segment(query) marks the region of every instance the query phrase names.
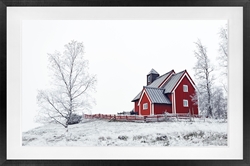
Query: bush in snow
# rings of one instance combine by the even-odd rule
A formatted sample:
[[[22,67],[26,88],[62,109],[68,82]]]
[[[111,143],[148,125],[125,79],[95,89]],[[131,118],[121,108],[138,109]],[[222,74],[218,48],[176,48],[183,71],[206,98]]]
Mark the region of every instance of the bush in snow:
[[[156,137],[156,140],[159,141],[164,141],[168,139],[166,135],[164,135]]]
[[[70,125],[79,123],[81,120],[82,116],[81,116],[77,114],[72,114],[71,118],[69,119],[69,123],[68,124]]]
[[[125,142],[128,138],[128,136],[118,136],[118,139],[123,140],[125,140]]]
[[[201,138],[205,137],[205,133],[202,131],[199,131],[195,132],[191,132],[183,136],[185,137],[182,137],[186,140],[188,140],[194,138]]]
[[[146,139],[146,136],[136,135],[134,137],[133,135],[133,140],[137,140]]]

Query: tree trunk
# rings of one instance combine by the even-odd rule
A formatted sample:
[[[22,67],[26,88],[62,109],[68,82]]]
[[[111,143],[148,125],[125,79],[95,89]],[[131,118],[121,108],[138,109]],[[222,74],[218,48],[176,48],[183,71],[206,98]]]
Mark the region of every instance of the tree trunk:
[[[68,133],[68,123],[67,121],[65,128],[66,129],[66,133]]]

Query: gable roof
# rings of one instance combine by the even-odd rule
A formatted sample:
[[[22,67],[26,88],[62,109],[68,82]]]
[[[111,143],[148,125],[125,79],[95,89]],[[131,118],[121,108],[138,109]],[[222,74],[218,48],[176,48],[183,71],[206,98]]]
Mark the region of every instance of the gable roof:
[[[173,89],[180,79],[185,72],[186,70],[180,72],[179,73],[173,74],[171,78],[161,87],[164,88],[165,92],[164,90],[165,95],[167,93],[171,93]]]
[[[138,94],[137,95],[132,101],[133,102],[137,100],[139,100],[139,99],[141,95],[142,91]]]
[[[150,84],[149,83],[148,87],[153,87],[158,88],[163,81],[173,72],[175,71],[172,70],[159,77],[154,81]]]
[[[167,73],[163,75],[156,78],[156,80],[149,85],[144,87],[149,95],[150,92],[153,95],[150,97],[155,98],[159,98],[157,97],[162,96],[164,101],[161,101],[163,103],[167,103],[171,104],[170,100],[163,94],[171,93],[172,91],[176,86],[179,81],[186,72],[188,76],[189,76],[185,69],[184,70],[178,73],[175,73],[174,70],[172,70]],[[142,92],[142,91],[131,101],[133,102],[140,99]],[[155,101],[160,103],[160,100],[159,99],[155,99]],[[191,81],[193,84],[192,78]],[[158,89],[160,90],[155,90]],[[159,94],[161,93],[162,95]],[[166,101],[165,99],[166,97]]]
[[[173,70],[172,70],[168,72],[161,76],[160,76],[154,81],[149,85],[146,87],[151,87],[158,88],[161,84],[164,80],[165,81],[166,78],[170,76],[169,75],[173,72],[175,71]],[[136,97],[131,101],[133,102],[137,100],[139,100],[139,99],[141,95],[142,91],[136,95]],[[150,72],[153,70],[154,70],[153,68]]]
[[[171,101],[165,96],[163,92],[164,92],[164,89],[163,88],[159,88],[147,87],[145,86],[144,88],[148,95],[152,103],[167,104],[171,104]]]

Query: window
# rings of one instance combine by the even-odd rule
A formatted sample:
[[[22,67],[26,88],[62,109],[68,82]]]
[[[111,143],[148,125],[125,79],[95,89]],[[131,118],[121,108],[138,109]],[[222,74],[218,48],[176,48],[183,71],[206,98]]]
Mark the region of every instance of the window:
[[[183,92],[188,92],[188,85],[183,85]]]
[[[148,109],[148,103],[144,103],[143,106],[143,110]]]
[[[151,80],[150,74],[148,77],[148,82],[152,81]]]
[[[183,99],[185,100],[183,100],[183,105],[184,107],[188,107],[188,100]]]

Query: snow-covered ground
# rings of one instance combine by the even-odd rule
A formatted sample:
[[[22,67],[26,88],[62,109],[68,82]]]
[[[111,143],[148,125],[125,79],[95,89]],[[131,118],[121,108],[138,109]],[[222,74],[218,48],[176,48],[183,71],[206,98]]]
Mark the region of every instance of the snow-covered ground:
[[[39,127],[22,133],[22,146],[227,146],[227,123],[222,121],[212,120],[190,122],[186,121],[172,122],[138,123],[132,122],[110,122],[103,120],[84,120],[82,123],[69,126],[69,132],[66,134],[64,127],[58,124],[52,124]]]

